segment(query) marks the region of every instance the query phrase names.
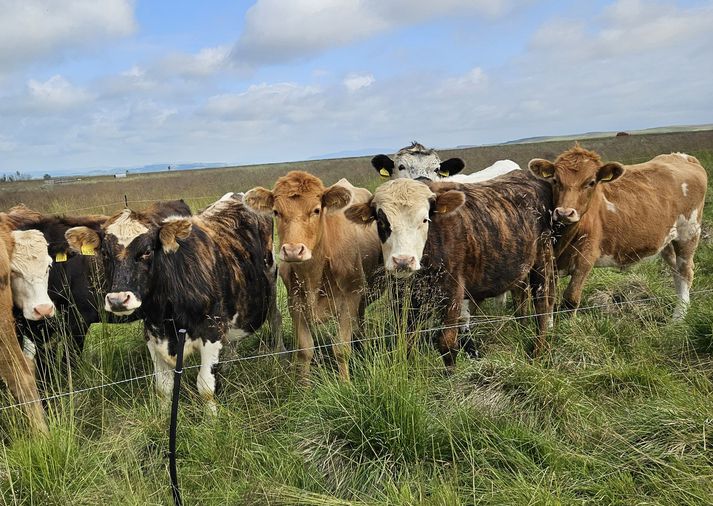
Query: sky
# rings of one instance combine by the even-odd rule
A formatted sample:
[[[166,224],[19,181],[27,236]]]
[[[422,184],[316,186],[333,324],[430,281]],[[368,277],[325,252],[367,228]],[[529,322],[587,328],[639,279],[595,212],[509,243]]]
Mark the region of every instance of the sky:
[[[502,142],[524,137],[638,129],[674,125],[713,123],[713,0],[260,0],[254,1],[0,0],[0,172],[50,173],[54,170],[139,166],[154,163],[217,162],[242,164],[302,160],[330,153],[401,148],[414,140],[438,148]]]

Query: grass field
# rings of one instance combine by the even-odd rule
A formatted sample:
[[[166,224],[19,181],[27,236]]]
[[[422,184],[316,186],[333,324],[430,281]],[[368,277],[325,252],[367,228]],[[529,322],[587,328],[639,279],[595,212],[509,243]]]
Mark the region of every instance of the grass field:
[[[377,302],[368,313],[365,351],[352,358],[352,383],[339,383],[328,352],[321,353],[310,387],[297,386],[289,361],[274,357],[249,358],[222,365],[218,416],[205,414],[195,389],[196,369],[185,374],[178,432],[179,475],[185,504],[292,504],[297,505],[402,504],[452,505],[465,504],[712,504],[713,498],[713,246],[709,233],[713,228],[713,191],[709,191],[690,310],[684,323],[672,323],[670,317],[675,299],[671,277],[661,261],[643,263],[625,272],[597,269],[587,285],[583,305],[597,308],[557,318],[549,353],[532,362],[524,352],[535,331],[529,320],[513,320],[489,306],[471,332],[481,345],[481,358],[474,360],[460,354],[455,375],[444,376],[441,358],[426,344],[408,360],[398,336],[392,348],[376,337],[393,332],[389,309]],[[4,504],[67,505],[171,504],[166,454],[168,413],[160,407],[148,378],[48,401],[51,435],[45,439],[28,438],[16,410],[0,411],[0,495]],[[139,325],[93,325],[79,372],[59,382],[49,394],[82,389],[153,372]],[[288,165],[257,169],[237,169],[186,173],[187,181],[174,185],[185,174],[142,176],[134,200],[180,196],[220,195],[228,189],[243,190],[257,184],[269,185]],[[119,182],[98,180],[66,190],[58,187],[54,197],[27,203],[43,210],[60,211],[121,199],[116,194],[99,201],[94,188]],[[358,184],[377,185],[366,159],[367,167],[351,168],[346,160],[317,166],[335,180],[345,175]],[[698,156],[713,177],[713,139],[701,136],[698,147],[666,147],[658,152],[682,150]],[[224,349],[224,361],[258,355],[259,336]],[[654,141],[640,140],[627,154],[604,156],[626,162],[643,160]],[[550,156],[555,147],[529,144],[526,152],[515,148],[513,157]],[[292,335],[283,289],[280,298],[288,344]],[[3,208],[20,201],[18,196],[2,195]],[[321,342],[328,342],[329,328],[324,328]],[[197,208],[210,201],[191,200]],[[2,406],[13,400],[5,393]]]

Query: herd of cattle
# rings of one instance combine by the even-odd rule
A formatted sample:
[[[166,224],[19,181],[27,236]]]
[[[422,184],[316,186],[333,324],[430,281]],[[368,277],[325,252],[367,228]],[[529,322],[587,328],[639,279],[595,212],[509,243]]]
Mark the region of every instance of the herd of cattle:
[[[269,323],[272,350],[284,351],[276,293],[278,273],[286,287],[296,341],[296,360],[300,375],[307,377],[314,354],[313,326],[336,318],[337,332],[333,348],[341,379],[347,380],[353,335],[361,330],[365,308],[386,290],[409,295],[395,298],[408,303],[406,334],[413,337],[419,308],[429,307],[443,327],[435,340],[446,367],[453,368],[459,348],[458,328],[482,300],[511,293],[517,311],[525,312],[532,301],[538,329],[533,355],[546,349],[546,333],[552,325],[557,275],[572,277],[561,299],[566,308],[578,308],[584,282],[594,266],[622,267],[659,253],[671,268],[679,300],[673,316],[680,319],[686,312],[693,275],[693,257],[699,240],[707,180],[706,171],[695,157],[680,153],[661,155],[643,164],[603,163],[597,154],[575,145],[554,160],[532,159],[526,171],[507,160],[470,175],[459,174],[466,164],[458,158],[441,161],[435,151],[414,143],[393,156],[377,155],[371,163],[386,181],[372,193],[342,180],[329,187],[307,172],[293,171],[278,179],[272,189],[257,187],[244,194],[229,193],[195,216],[183,201],[159,202],[141,211],[125,209],[111,216],[48,216],[19,205],[0,215],[0,373],[36,431],[47,431],[35,377],[35,368],[41,385],[49,380],[57,347],[52,320],[61,315],[72,337],[67,354],[71,367],[80,357],[88,325],[101,321],[98,300],[110,318],[143,319],[145,336],[154,365],[156,390],[168,399],[177,349],[177,329],[187,329],[185,355],[197,350],[202,358],[196,387],[210,408],[215,409],[215,366],[227,337],[243,337]],[[273,224],[277,229],[279,263],[273,256]]]

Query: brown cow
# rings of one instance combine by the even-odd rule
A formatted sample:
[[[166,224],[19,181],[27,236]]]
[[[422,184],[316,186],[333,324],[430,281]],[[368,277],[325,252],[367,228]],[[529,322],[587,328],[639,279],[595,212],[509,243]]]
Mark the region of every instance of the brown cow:
[[[0,215],[0,375],[12,393],[19,403],[26,403],[23,407],[32,429],[44,433],[48,432],[34,376],[29,363],[22,351],[16,336],[13,315],[13,294],[11,288],[13,283],[18,282],[23,273],[16,270],[13,264],[15,257],[15,241],[5,216]],[[36,250],[42,248],[35,248],[31,244],[22,248]],[[44,256],[48,259],[46,242],[44,244]],[[42,272],[40,277],[46,273]]]
[[[334,349],[341,378],[349,380],[348,360],[351,350],[353,327],[363,316],[365,291],[371,285],[380,262],[380,247],[375,226],[364,228],[348,221],[341,210],[353,200],[365,200],[342,181],[327,189],[317,177],[301,171],[293,171],[277,180],[272,191],[259,187],[246,192],[245,203],[256,211],[275,215],[280,246],[280,260],[279,273],[288,290],[288,303],[298,340],[298,359],[302,376],[307,377],[314,352],[314,344],[310,327],[332,317],[337,317],[339,343]]]
[[[486,298],[511,290],[517,286],[529,286],[533,295],[539,331],[535,344],[534,355],[544,350],[547,327],[551,324],[554,299],[554,275],[552,264],[551,218],[552,193],[549,185],[523,171],[518,170],[486,182],[474,184],[462,184],[446,182],[424,183],[409,179],[394,179],[377,188],[370,202],[350,206],[345,213],[350,220],[370,227],[376,221],[386,271],[392,273],[398,278],[412,278],[417,288],[410,291],[410,306],[415,309],[431,306],[444,326],[438,338],[438,346],[446,367],[453,369],[458,351],[457,329],[464,297],[478,305]],[[408,317],[409,341],[414,339],[416,312],[410,311]]]
[[[552,182],[556,207],[553,218],[566,226],[557,247],[558,269],[566,275],[571,275],[571,281],[563,296],[563,303],[570,308],[578,307],[584,282],[593,267],[623,267],[659,253],[673,271],[679,302],[674,312],[674,319],[684,317],[689,301],[689,293],[693,278],[693,258],[700,236],[702,215],[707,185],[707,174],[697,158],[681,153],[660,155],[645,163],[626,166],[616,162],[603,164],[599,155],[591,151],[576,146],[558,156],[554,163],[541,159],[530,160],[529,168],[536,175]]]

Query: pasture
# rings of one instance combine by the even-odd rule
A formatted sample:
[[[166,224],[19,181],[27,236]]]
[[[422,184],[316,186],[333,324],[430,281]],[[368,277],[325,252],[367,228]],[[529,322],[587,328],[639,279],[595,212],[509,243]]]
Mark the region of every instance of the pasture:
[[[470,329],[482,352],[477,361],[460,353],[455,374],[445,377],[441,359],[427,342],[428,324],[424,323],[424,342],[409,359],[393,325],[388,299],[369,308],[363,351],[351,357],[352,382],[340,383],[328,347],[321,348],[310,386],[300,386],[285,356],[261,356],[259,335],[225,348],[222,358],[217,417],[205,413],[195,387],[196,369],[189,369],[183,382],[178,433],[179,477],[185,504],[292,504],[296,505],[425,504],[713,504],[713,227],[713,193],[709,188],[689,313],[684,322],[670,321],[676,298],[670,273],[659,259],[622,271],[596,269],[586,285],[581,312],[557,314],[548,352],[534,361],[524,353],[536,331],[532,322],[486,304]],[[139,324],[93,325],[79,372],[57,380],[43,396],[77,392],[47,401],[50,435],[46,440],[28,437],[16,410],[1,410],[0,493],[3,504],[171,504],[167,468],[168,412],[159,405],[151,381],[152,366]],[[271,186],[277,177],[292,169],[307,169],[331,183],[342,177],[372,189],[380,183],[367,158],[129,176],[125,181],[94,178],[46,189],[37,182],[10,183],[0,190],[0,210],[21,202],[44,212],[110,213],[120,208],[124,194],[137,209],[150,200],[183,197],[196,211],[227,191],[244,191],[256,185]],[[713,132],[695,132],[584,141],[583,146],[600,151],[604,159],[633,163],[663,152],[686,151],[699,159],[713,177]],[[463,156],[470,170],[506,156],[525,166],[530,157],[553,157],[571,141],[442,151],[442,157]],[[283,286],[279,287],[286,345],[293,337]],[[326,326],[317,343],[328,343]],[[14,401],[3,391],[2,407]]]

